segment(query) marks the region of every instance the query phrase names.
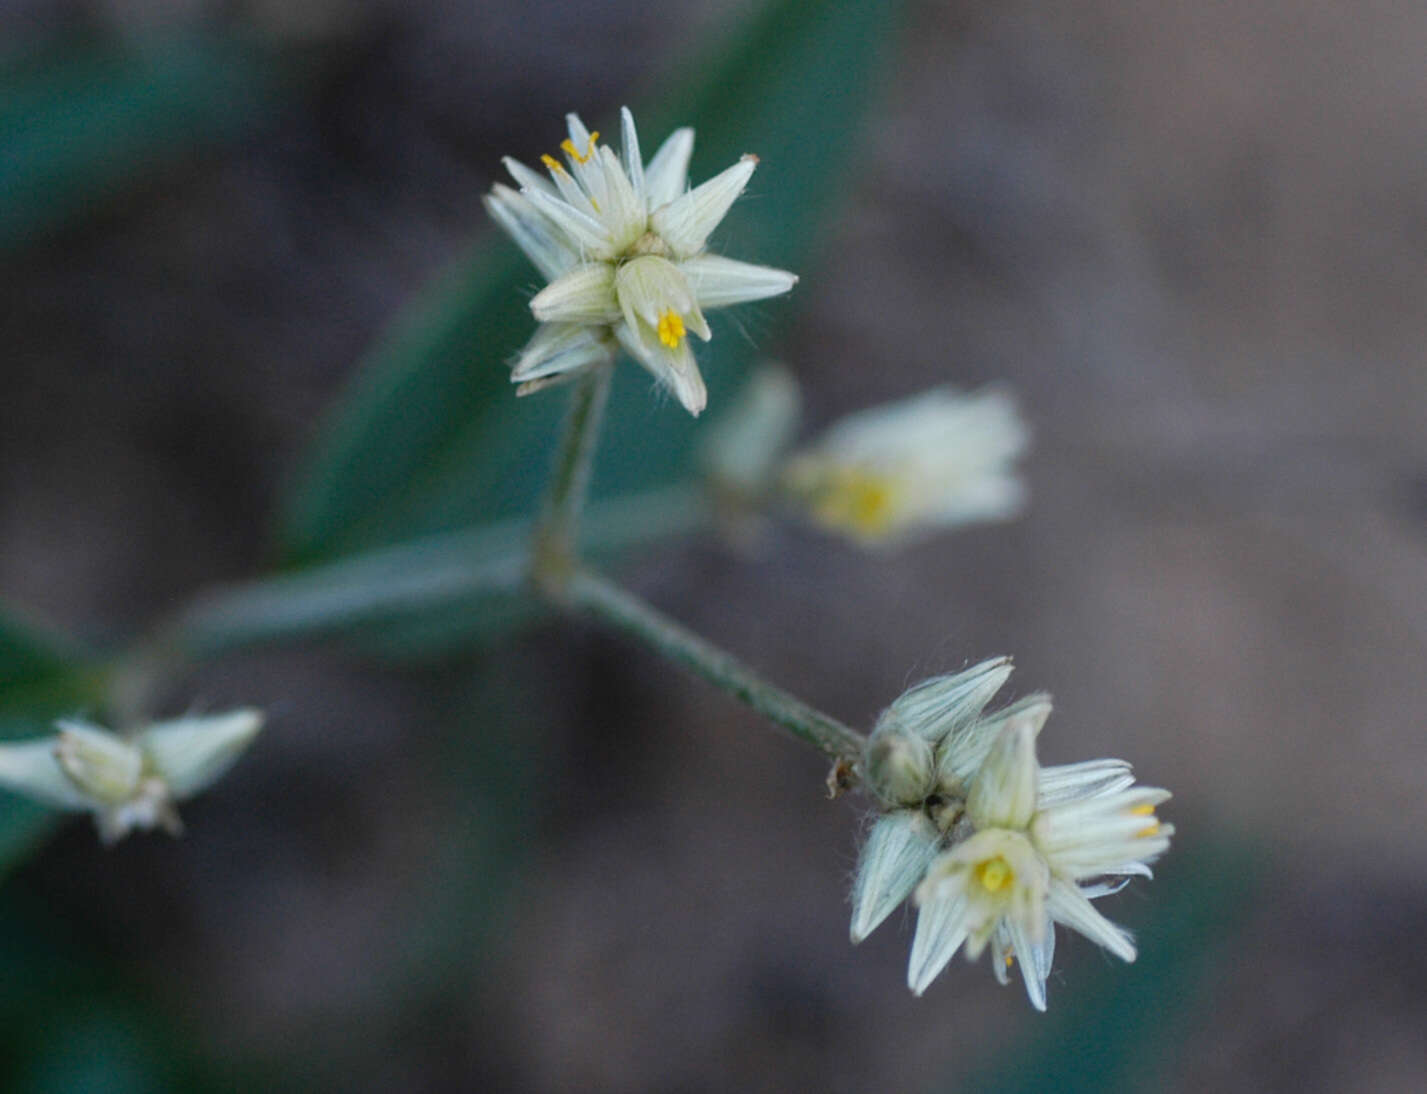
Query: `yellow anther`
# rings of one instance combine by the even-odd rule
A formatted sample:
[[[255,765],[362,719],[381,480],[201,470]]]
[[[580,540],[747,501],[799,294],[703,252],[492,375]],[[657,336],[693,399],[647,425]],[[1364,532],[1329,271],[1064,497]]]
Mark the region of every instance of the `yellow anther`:
[[[1004,955],[1004,962],[1007,969],[1011,968],[1014,964],[1014,954],[1008,953]]]
[[[1132,807],[1129,811],[1132,815],[1145,816],[1150,816],[1154,814],[1154,806],[1149,804],[1143,804]]]
[[[578,151],[572,140],[568,138],[561,143],[561,149],[575,162],[581,164],[587,163],[594,156],[596,144],[600,134],[597,130],[590,134],[587,151],[583,155]]]
[[[543,165],[553,172],[564,172],[564,167],[560,162],[552,156],[548,154],[542,154],[541,159]]]
[[[1156,823],[1148,826],[1140,830],[1135,834],[1135,838],[1144,838],[1156,835],[1160,832],[1160,825]]]
[[[998,856],[992,859],[981,862],[976,866],[975,871],[977,879],[985,890],[994,894],[1014,881],[1014,874],[1010,866],[1003,857]]]
[[[686,333],[685,326],[680,316],[672,310],[666,310],[659,320],[657,330],[661,343],[670,348],[677,348]]]
[[[893,480],[854,468],[835,468],[829,473],[820,488],[814,506],[814,513],[825,524],[849,529],[857,534],[874,539],[886,535],[891,529],[896,513],[896,489]]]

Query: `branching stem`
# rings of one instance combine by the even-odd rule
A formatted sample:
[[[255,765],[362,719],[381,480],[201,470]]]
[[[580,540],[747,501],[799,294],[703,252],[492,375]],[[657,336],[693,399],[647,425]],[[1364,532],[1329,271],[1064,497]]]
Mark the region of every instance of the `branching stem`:
[[[571,607],[590,613],[731,694],[798,739],[814,746],[834,760],[851,764],[859,758],[866,739],[860,733],[769,682],[731,655],[664,615],[633,594],[592,570],[581,568],[571,573],[563,594]]]

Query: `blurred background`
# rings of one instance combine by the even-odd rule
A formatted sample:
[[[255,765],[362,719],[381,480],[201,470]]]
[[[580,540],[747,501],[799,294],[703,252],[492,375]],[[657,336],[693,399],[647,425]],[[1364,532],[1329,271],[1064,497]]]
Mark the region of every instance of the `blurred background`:
[[[712,689],[597,626],[477,603],[316,640],[210,658],[171,682],[158,712],[264,706],[270,728],[227,780],[185,810],[185,838],[138,837],[106,852],[82,821],[50,830],[10,801],[0,819],[0,1086],[14,1091],[299,1088],[306,1090],[1415,1090],[1427,1065],[1422,714],[1427,696],[1427,372],[1420,365],[1427,268],[1427,7],[1386,3],[762,2],[11,0],[0,10],[0,584],[7,735],[38,733],[53,714],[103,710],[81,669],[169,616],[202,589],[527,511],[542,481],[563,392],[514,401],[502,365],[531,329],[523,301],[539,279],[487,223],[479,203],[508,152],[530,162],[559,142],[567,109],[608,130],[619,104],[635,107],[648,152],[674,123],[698,126],[697,180],[750,150],[764,163],[719,237],[729,253],[801,272],[796,292],[718,324],[707,363],[714,415],[757,353],[780,356],[803,382],[807,427],[938,384],[1012,384],[1036,433],[1027,516],[874,557],[805,529],[778,525],[751,551],[702,532],[640,547],[608,562],[641,593],[829,712],[863,728],[907,683],[997,653],[1015,655],[1014,693],[1055,693],[1042,759],[1126,756],[1146,782],[1171,786],[1178,840],[1156,878],[1105,903],[1141,939],[1141,961],[1126,969],[1076,936],[1062,945],[1046,1015],[959,961],[918,1001],[903,988],[912,917],[899,914],[856,951],[848,945],[846,899],[864,807],[822,798],[823,762]],[[608,496],[684,474],[692,424],[626,365],[596,477]]]

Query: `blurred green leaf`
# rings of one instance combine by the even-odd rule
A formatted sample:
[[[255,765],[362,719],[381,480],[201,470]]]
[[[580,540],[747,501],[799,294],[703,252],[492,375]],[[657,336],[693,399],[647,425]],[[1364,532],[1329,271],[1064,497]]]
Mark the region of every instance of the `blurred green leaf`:
[[[91,47],[29,63],[0,74],[0,250],[22,244],[108,203],[147,173],[191,155],[196,148],[246,132],[272,105],[275,82],[271,60],[235,41],[175,37],[136,47]]]
[[[547,470],[556,422],[565,400],[556,395],[514,400],[504,363],[534,330],[522,290],[538,284],[538,274],[504,242],[462,261],[408,310],[370,354],[349,394],[332,412],[287,503],[279,538],[290,558],[307,561],[529,511]],[[675,124],[694,124],[698,134],[692,178],[703,179],[751,150],[764,156],[748,197],[736,207],[721,238],[736,257],[806,271],[835,194],[845,178],[878,62],[894,27],[902,0],[776,0],[655,110],[637,115],[651,150]],[[672,401],[650,399],[651,379],[635,365],[619,369],[609,417],[610,437],[596,469],[596,492],[617,493],[664,483],[680,475],[695,425]],[[712,344],[699,350],[714,405],[731,390],[756,351],[739,328],[724,322]],[[773,301],[764,307],[738,310],[735,321],[760,329],[789,313],[788,301]],[[547,140],[557,142],[562,124],[552,118]]]

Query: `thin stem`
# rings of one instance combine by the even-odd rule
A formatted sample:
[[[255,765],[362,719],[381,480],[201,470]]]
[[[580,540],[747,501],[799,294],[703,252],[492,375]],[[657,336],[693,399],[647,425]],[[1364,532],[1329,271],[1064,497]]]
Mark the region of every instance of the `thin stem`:
[[[590,612],[734,696],[797,738],[812,745],[834,760],[852,762],[860,756],[866,739],[855,730],[763,679],[751,668],[668,617],[623,588],[589,569],[577,569],[570,577],[565,593],[571,606]]]
[[[577,382],[537,527],[531,557],[531,576],[548,594],[559,595],[575,565],[579,518],[586,496],[600,427],[612,377],[612,367],[606,364],[593,367]]]

